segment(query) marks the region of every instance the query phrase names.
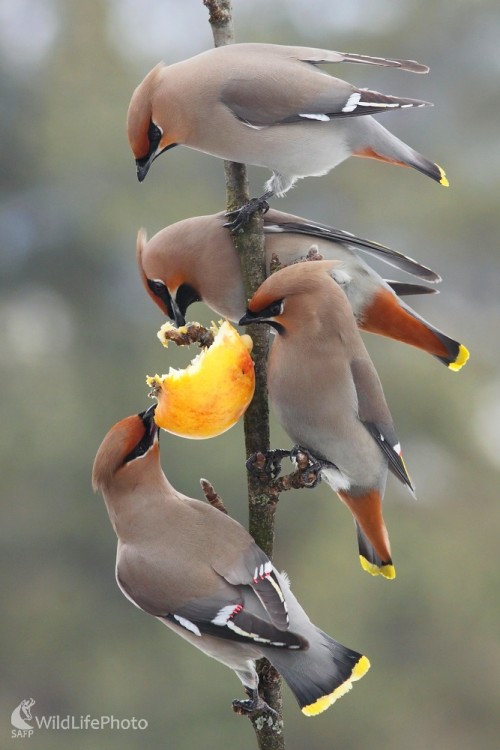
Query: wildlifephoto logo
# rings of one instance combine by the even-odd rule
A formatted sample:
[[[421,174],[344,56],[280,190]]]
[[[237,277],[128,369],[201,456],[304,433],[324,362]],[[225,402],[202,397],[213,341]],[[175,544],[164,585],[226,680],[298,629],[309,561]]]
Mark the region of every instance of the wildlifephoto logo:
[[[148,726],[148,721],[144,718],[139,719],[134,716],[127,718],[118,718],[111,715],[103,715],[94,717],[89,714],[77,716],[68,714],[63,716],[59,715],[32,715],[31,710],[36,702],[33,698],[23,699],[13,711],[11,715],[12,728],[11,733],[11,738],[29,738],[38,730],[82,731],[89,730],[137,730],[144,731]]]
[[[34,731],[30,722],[34,721],[31,714],[31,707],[35,704],[35,700],[31,698],[27,699],[24,699],[14,710],[11,715],[11,723],[13,727],[12,733],[12,737],[31,737]]]

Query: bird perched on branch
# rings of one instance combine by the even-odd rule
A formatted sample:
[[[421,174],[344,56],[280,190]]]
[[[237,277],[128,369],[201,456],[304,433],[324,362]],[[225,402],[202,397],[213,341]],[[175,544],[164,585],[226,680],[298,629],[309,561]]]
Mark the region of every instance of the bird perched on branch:
[[[341,645],[313,625],[291,591],[286,577],[280,574],[242,526],[233,519],[206,503],[190,498],[175,490],[161,470],[158,437],[153,407],[137,415],[128,417],[112,427],[98,449],[93,468],[93,487],[103,495],[111,522],[118,538],[116,577],[119,587],[128,599],[205,653],[233,669],[243,684],[249,700],[233,702],[235,707],[247,713],[269,709],[258,693],[258,678],[254,662],[264,655],[276,667],[290,687],[304,713],[310,716],[322,712],[364,675],[370,666],[366,657]]]
[[[397,295],[434,292],[429,286],[400,282],[386,281],[359,257],[358,251],[364,252],[395,267],[432,282],[441,280],[437,274],[413,260],[378,243],[356,237],[349,233],[271,209],[264,217],[265,250],[268,274],[274,254],[284,266],[304,257],[312,247],[325,259],[341,260],[343,273],[335,275],[351,304],[358,326],[364,330],[386,336],[417,347],[435,356],[452,370],[458,370],[468,358],[467,349],[427,322]],[[140,273],[147,291],[163,312],[179,326],[184,324],[187,309],[191,303],[201,300],[219,315],[236,322],[245,313],[246,305],[240,262],[230,234],[224,227],[224,213],[195,217],[178,222],[160,231],[147,242],[144,230],[138,232],[137,257]]]
[[[239,324],[267,323],[276,330],[268,361],[268,387],[270,399],[281,425],[298,447],[309,452],[321,469],[321,475],[353,514],[357,532],[361,566],[369,573],[394,579],[395,573],[388,535],[382,514],[382,503],[388,468],[413,492],[413,486],[402,457],[401,449],[379,379],[361,338],[348,299],[335,279],[342,265],[335,261],[319,261],[286,267],[266,279],[250,300],[247,312]]]
[[[136,162],[138,180],[144,180],[152,163],[160,154],[179,144],[225,159],[270,168],[273,172],[262,196],[244,209],[231,215],[235,229],[246,222],[253,211],[267,206],[266,200],[274,195],[283,196],[300,177],[324,175],[351,155],[367,157],[416,169],[447,187],[448,182],[442,168],[418,153],[383,127],[370,115],[400,109],[429,106],[425,101],[386,95],[366,89],[361,89],[321,71],[318,65],[346,62],[392,67],[416,73],[428,73],[428,67],[414,61],[389,59],[303,47],[248,43],[221,46],[167,67],[162,62],[151,70],[134,92],[128,110],[128,137]]]

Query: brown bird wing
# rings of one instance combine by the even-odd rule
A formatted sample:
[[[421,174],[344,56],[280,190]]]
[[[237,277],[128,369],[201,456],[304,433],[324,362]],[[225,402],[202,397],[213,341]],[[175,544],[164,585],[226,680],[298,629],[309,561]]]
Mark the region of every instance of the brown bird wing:
[[[344,81],[329,76],[319,71],[313,65],[289,58],[274,59],[272,69],[267,73],[231,78],[222,86],[221,101],[239,120],[256,129],[281,124],[289,124],[301,122],[322,123],[339,118],[368,115],[402,107],[421,107],[430,105],[420,100],[396,97],[365,89],[359,89]]]
[[[199,597],[192,598],[170,611],[167,605],[161,606],[161,595],[153,606],[149,597],[141,595],[140,589],[131,587],[118,569],[117,574],[117,582],[124,595],[137,606],[150,614],[173,623],[196,636],[211,635],[226,640],[297,649],[307,647],[307,642],[300,636],[287,630],[288,616],[285,608],[283,617],[277,619],[281,622],[286,619],[285,628],[279,628],[273,623],[263,601],[267,597],[259,596],[252,585],[233,585],[222,577],[214,576],[212,593]],[[255,587],[261,588],[271,584],[259,580]]]
[[[358,400],[358,415],[360,420],[376,441],[387,458],[389,467],[393,474],[413,492],[414,488],[402,456],[401,448],[383,392],[379,377],[371,361],[366,358],[354,358],[351,363],[351,370],[356,389]]]

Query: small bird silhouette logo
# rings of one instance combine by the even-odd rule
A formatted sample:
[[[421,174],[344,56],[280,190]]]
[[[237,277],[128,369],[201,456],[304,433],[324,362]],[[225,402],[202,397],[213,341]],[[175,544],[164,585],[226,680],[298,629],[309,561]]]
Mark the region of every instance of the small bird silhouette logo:
[[[31,730],[32,726],[26,722],[33,720],[31,713],[31,707],[35,704],[35,700],[31,698],[27,699],[24,699],[14,710],[11,715],[11,723],[14,728],[21,730]]]

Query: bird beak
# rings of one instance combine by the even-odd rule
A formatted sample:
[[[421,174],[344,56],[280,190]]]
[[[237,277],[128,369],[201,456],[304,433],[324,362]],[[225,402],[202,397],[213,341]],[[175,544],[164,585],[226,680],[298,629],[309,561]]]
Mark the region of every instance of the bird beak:
[[[154,414],[156,409],[157,404],[153,404],[146,410],[140,413],[138,416],[145,422],[154,418]]]
[[[246,313],[239,321],[239,325],[243,326],[248,325],[262,323],[266,323],[280,335],[286,335],[286,329],[277,319],[283,310],[283,301],[281,301],[281,310],[280,312],[273,310],[269,307],[257,313],[255,313],[247,309]]]
[[[156,424],[154,418],[156,408],[157,404],[155,403],[146,410],[142,412],[137,416],[142,420],[145,427],[145,438],[149,439],[149,444],[152,445],[159,436],[159,428]]]
[[[151,165],[156,158],[166,151],[178,145],[177,143],[171,143],[165,147],[160,150],[154,150],[152,151],[144,157],[137,159],[136,160],[137,177],[139,182],[142,182],[145,178],[149,170]]]
[[[243,317],[239,320],[238,324],[243,326],[255,323],[264,322],[264,318],[261,318],[258,313],[252,313],[251,311],[247,310]]]
[[[154,161],[156,154],[153,152],[142,158],[136,160],[137,177],[139,182],[142,182],[145,178],[153,161]]]
[[[170,300],[170,305],[173,319],[177,328],[185,325],[186,321],[185,317],[180,310],[175,299],[171,295]]]
[[[181,311],[176,301],[167,286],[160,280],[145,279],[152,295],[161,302],[160,306],[163,311],[170,319],[174,320],[176,327],[185,326],[185,316]]]

